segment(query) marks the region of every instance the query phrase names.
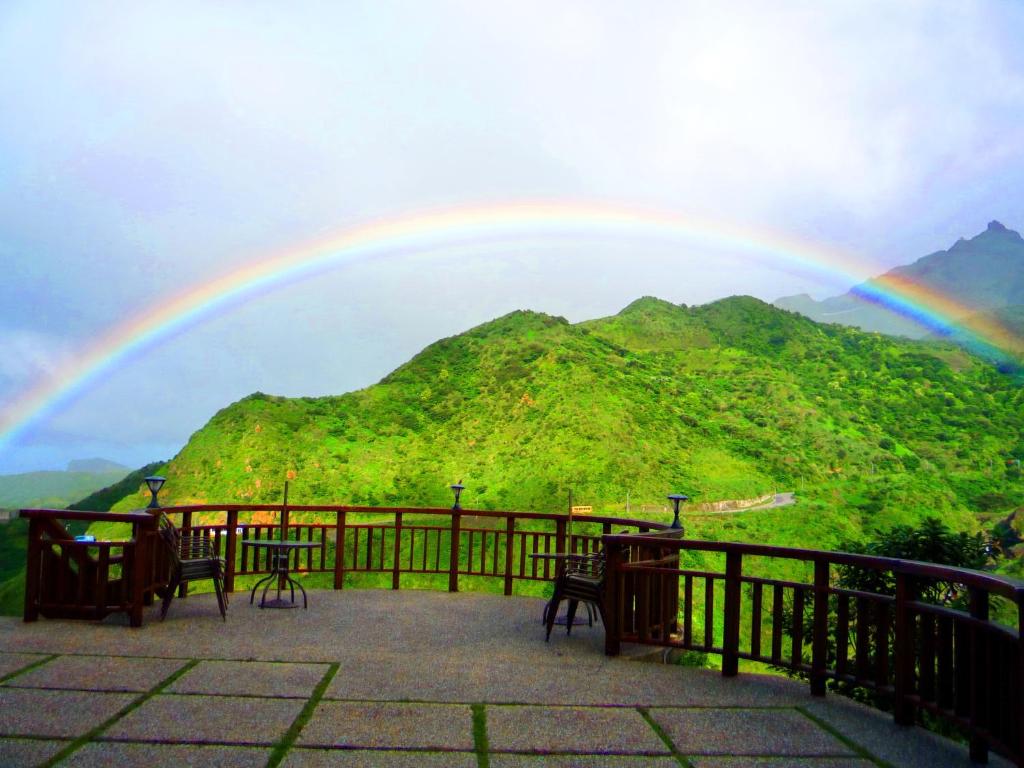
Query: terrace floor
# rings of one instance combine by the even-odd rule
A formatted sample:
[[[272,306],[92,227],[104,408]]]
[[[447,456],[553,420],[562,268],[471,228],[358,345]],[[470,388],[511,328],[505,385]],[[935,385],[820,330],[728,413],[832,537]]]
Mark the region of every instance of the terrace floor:
[[[233,594],[227,624],[221,621],[212,594],[175,601],[166,623],[150,608],[144,628],[131,631],[118,616],[102,623],[0,620],[0,764],[6,768],[53,764],[75,766],[378,766],[526,768],[584,766],[624,768],[689,765],[695,768],[929,766],[969,765],[966,748],[920,729],[895,727],[890,716],[833,695],[812,699],[805,684],[778,677],[747,674],[725,680],[718,672],[604,656],[602,628],[577,627],[568,639],[560,627],[545,644],[539,599],[465,593],[347,590],[311,592],[309,610],[258,610],[241,591]],[[992,765],[1008,765],[993,755]]]

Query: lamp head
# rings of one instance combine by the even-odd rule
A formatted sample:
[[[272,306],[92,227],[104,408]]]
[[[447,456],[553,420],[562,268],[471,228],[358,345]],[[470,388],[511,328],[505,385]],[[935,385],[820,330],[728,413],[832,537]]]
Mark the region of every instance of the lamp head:
[[[159,476],[149,476],[144,479],[152,495],[152,498],[148,508],[159,508],[158,495],[159,492],[166,480],[166,478]]]
[[[682,530],[682,525],[679,516],[681,502],[687,501],[690,499],[687,495],[679,493],[669,494],[667,498],[673,501],[674,505],[674,518],[670,527],[676,530]]]
[[[458,482],[451,485],[450,487],[454,494],[454,504],[452,508],[454,510],[461,510],[460,501],[460,495],[465,486],[462,485],[462,481],[460,479]]]

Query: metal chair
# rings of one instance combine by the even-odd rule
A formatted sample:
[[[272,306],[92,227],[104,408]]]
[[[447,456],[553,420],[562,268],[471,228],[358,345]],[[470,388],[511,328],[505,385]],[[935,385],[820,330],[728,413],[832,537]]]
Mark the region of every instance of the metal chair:
[[[596,607],[602,622],[607,625],[604,606],[605,568],[606,563],[604,553],[600,552],[586,555],[564,555],[562,570],[555,580],[554,593],[545,610],[546,640],[549,640],[561,600],[569,600],[566,619],[567,634],[571,634],[571,629],[579,603],[584,602],[590,613],[590,606]]]
[[[160,535],[169,551],[171,566],[169,581],[164,593],[161,609],[161,620],[165,618],[179,586],[190,581],[212,578],[222,618],[226,622],[227,596],[224,590],[223,582],[226,565],[224,559],[217,556],[214,550],[212,540],[204,533],[181,533],[165,515],[161,514],[159,527]]]

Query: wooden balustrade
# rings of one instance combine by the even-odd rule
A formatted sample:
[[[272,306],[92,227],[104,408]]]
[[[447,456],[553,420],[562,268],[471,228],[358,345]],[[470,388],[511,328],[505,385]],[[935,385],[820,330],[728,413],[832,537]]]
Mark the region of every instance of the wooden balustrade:
[[[720,654],[724,676],[737,675],[740,660],[762,662],[808,676],[812,694],[824,695],[828,682],[867,689],[891,699],[896,722],[910,724],[921,710],[954,723],[970,735],[972,756],[981,760],[991,747],[1024,765],[1024,588],[1018,582],[975,571],[876,557],[749,544],[681,540],[647,532],[667,529],[659,523],[589,515],[570,528],[564,514],[310,505],[194,505],[162,509],[184,529],[205,530],[227,562],[225,586],[231,592],[237,578],[270,572],[269,550],[244,544],[244,540],[278,538],[287,512],[287,537],[320,545],[291,552],[293,572],[332,574],[335,590],[362,574],[389,574],[392,589],[400,588],[403,573],[447,577],[449,591],[458,591],[461,578],[501,579],[505,594],[512,594],[516,583],[554,579],[555,560],[531,555],[604,550],[606,554],[606,653],[616,654],[624,641]],[[25,617],[101,618],[114,611],[127,611],[133,626],[141,625],[143,607],[166,581],[167,561],[157,540],[156,519],[148,510],[122,514],[24,509],[30,521]],[[109,521],[131,523],[132,537],[118,542],[74,542],[61,520]],[[841,566],[882,571],[895,579],[895,595],[839,588],[834,575]],[[970,601],[965,610],[923,601],[921,586],[936,581],[957,584]],[[806,580],[762,577],[766,558],[805,571]],[[992,597],[1014,605],[1016,627],[1004,627],[990,618]],[[679,558],[720,560],[722,567],[684,567]],[[327,522],[303,522],[294,516],[313,512]],[[278,522],[262,522],[270,512]]]
[[[132,626],[141,626],[144,606],[151,602],[154,591],[167,583],[167,560],[157,542],[157,519],[147,511],[118,514],[62,510],[28,509],[19,513],[30,521],[26,558],[25,621],[35,621],[40,615],[49,618],[71,618],[99,620],[114,612],[127,612]],[[131,537],[125,540],[88,542],[75,540],[61,522],[72,521],[99,521],[125,523],[131,525]]]
[[[288,538],[319,543],[319,547],[291,552],[291,570],[303,573],[334,573],[333,588],[344,588],[346,574],[392,574],[392,589],[400,588],[401,574],[448,575],[448,590],[458,591],[461,577],[501,578],[506,595],[512,595],[515,582],[552,580],[555,565],[550,559],[537,559],[530,556],[563,552],[590,553],[601,548],[601,536],[614,528],[643,532],[666,528],[660,523],[590,515],[576,521],[570,538],[566,515],[542,513],[422,508],[393,508],[288,504]],[[270,573],[270,550],[245,544],[244,540],[266,540],[280,537],[283,505],[188,505],[162,509],[183,529],[206,530],[227,561],[226,589],[233,590],[236,577]],[[248,522],[243,517],[255,513],[277,515],[276,522]],[[300,522],[293,517],[304,512],[327,518],[328,522]],[[225,523],[195,522],[213,515],[224,519]],[[483,523],[494,520],[494,528]]]
[[[990,747],[1024,766],[1024,584],[978,571],[894,559],[760,545],[668,539],[641,535],[604,536],[607,557],[606,606],[612,619],[606,629],[606,652],[615,655],[624,641],[720,654],[723,676],[737,675],[739,658],[765,663],[807,675],[813,695],[824,695],[827,681],[870,690],[890,700],[897,724],[912,724],[918,709],[955,724],[969,736],[972,760],[984,761]],[[682,629],[667,633],[649,625],[650,606],[657,603],[669,577],[682,580]],[[841,589],[832,577],[839,567],[885,572],[895,579],[895,595]],[[955,584],[970,597],[966,610],[922,601],[922,584]],[[801,564],[814,574],[807,582],[752,576],[765,559]],[[666,554],[724,558],[724,571],[697,569],[669,563]],[[1015,628],[990,620],[990,599],[994,596],[1013,606]]]

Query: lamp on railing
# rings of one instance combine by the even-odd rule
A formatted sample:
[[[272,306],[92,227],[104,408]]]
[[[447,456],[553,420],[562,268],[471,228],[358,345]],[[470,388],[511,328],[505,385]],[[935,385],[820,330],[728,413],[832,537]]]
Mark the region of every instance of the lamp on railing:
[[[149,476],[144,478],[144,480],[148,487],[152,495],[152,499],[147,508],[160,508],[160,505],[158,501],[158,494],[166,479],[161,476]]]
[[[461,510],[460,501],[460,496],[465,486],[462,485],[462,481],[460,480],[456,483],[451,485],[450,487],[454,494],[454,503],[452,509],[455,510]]]
[[[671,524],[670,528],[676,530],[681,530],[683,527],[680,521],[680,503],[689,500],[689,497],[683,494],[678,493],[674,493],[666,497],[674,502],[674,518]]]

